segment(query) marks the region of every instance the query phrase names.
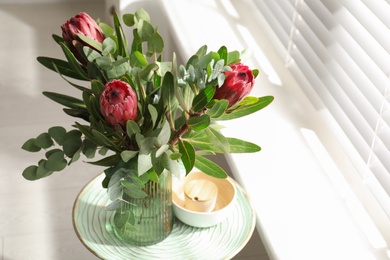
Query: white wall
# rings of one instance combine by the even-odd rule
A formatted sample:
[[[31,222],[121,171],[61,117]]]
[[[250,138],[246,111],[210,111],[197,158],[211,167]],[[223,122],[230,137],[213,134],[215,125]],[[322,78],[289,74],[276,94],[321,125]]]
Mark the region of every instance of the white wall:
[[[48,3],[61,3],[78,2],[102,2],[105,0],[0,0],[0,4],[29,4]]]

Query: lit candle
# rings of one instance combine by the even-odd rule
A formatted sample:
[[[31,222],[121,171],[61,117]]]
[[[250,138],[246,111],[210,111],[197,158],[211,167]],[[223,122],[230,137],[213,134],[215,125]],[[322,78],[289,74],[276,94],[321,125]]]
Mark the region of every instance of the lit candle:
[[[204,179],[195,179],[197,180],[192,180],[185,184],[184,190],[185,198],[185,206],[187,209],[199,212],[209,212],[213,210],[215,206],[218,192],[217,186],[211,181]]]

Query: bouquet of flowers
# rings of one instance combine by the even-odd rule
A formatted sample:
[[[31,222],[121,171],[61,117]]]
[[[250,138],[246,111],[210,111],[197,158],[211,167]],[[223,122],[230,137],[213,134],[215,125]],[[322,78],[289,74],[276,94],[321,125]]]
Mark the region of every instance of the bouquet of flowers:
[[[224,179],[227,175],[223,169],[206,157],[216,153],[239,153],[256,152],[261,149],[258,145],[221,134],[221,121],[242,117],[260,110],[272,102],[273,96],[256,97],[248,96],[259,72],[241,63],[239,51],[229,51],[223,45],[218,51],[208,51],[207,46],[203,46],[182,65],[178,65],[174,53],[170,61],[164,60],[161,54],[164,48],[163,39],[151,22],[148,13],[143,9],[138,9],[135,13],[123,15],[123,23],[129,27],[133,27],[133,38],[129,44],[118,16],[114,14],[113,27],[93,19],[86,13],[80,13],[62,25],[62,37],[53,34],[53,39],[61,48],[65,56],[65,60],[46,57],[38,57],[38,61],[44,66],[57,73],[72,86],[80,90],[80,97],[75,97],[53,92],[42,92],[45,96],[63,106],[66,114],[77,119],[70,131],[61,126],[54,126],[36,137],[27,140],[21,148],[32,153],[45,150],[44,157],[36,165],[28,166],[22,174],[28,180],[37,180],[62,170],[79,159],[83,155],[89,160],[99,153],[100,159],[87,163],[105,167],[105,177],[102,186],[111,190],[110,179],[119,174],[126,182],[120,182],[121,194],[136,197],[148,196],[142,189],[148,181],[158,182],[160,174],[166,170],[180,176],[181,163],[188,174],[194,166],[208,175]]]

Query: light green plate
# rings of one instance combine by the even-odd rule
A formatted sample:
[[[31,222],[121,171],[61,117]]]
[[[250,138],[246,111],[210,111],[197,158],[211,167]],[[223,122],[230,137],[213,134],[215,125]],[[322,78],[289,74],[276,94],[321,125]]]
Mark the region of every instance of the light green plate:
[[[184,259],[188,260],[192,259],[196,260],[225,259],[230,259],[236,255],[246,244],[249,240],[255,228],[255,214],[246,194],[239,184],[233,181],[236,186],[237,193],[233,213],[222,222],[215,226],[208,228],[195,228],[182,223],[176,219],[173,228],[172,233],[163,241],[157,244],[149,246],[133,246],[121,241],[114,233],[111,224],[113,213],[105,211],[104,208],[108,201],[106,190],[102,187],[101,183],[104,178],[104,173],[96,177],[83,188],[75,201],[73,211],[73,222],[74,228],[81,242],[93,253],[100,258],[112,260],[115,259],[176,259],[180,260]]]

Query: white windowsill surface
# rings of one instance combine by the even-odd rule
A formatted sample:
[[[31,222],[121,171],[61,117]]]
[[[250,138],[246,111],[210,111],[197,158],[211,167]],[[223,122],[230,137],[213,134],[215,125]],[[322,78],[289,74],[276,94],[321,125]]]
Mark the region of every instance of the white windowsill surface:
[[[355,170],[335,140],[324,120],[320,109],[312,104],[284,66],[283,61],[276,55],[275,50],[278,46],[272,44],[267,33],[267,28],[261,16],[255,9],[252,1],[199,0],[195,1],[171,0],[160,0],[160,6],[166,14],[170,25],[160,24],[159,29],[170,33],[179,58],[188,59],[202,44],[207,44],[210,50],[217,51],[221,45],[226,45],[229,50],[241,50],[249,47],[253,49],[254,55],[247,63],[258,68],[262,71],[251,94],[255,96],[273,95],[276,99],[270,106],[255,114],[237,120],[220,122],[227,127],[224,131],[225,135],[242,139],[259,144],[263,150],[254,154],[231,154],[226,157],[236,179],[245,189],[250,197],[257,216],[257,227],[271,259],[388,259],[388,246],[385,241],[374,228],[365,233],[351,215],[349,208],[359,208],[351,198],[350,191],[344,189],[339,172],[351,172]]]

